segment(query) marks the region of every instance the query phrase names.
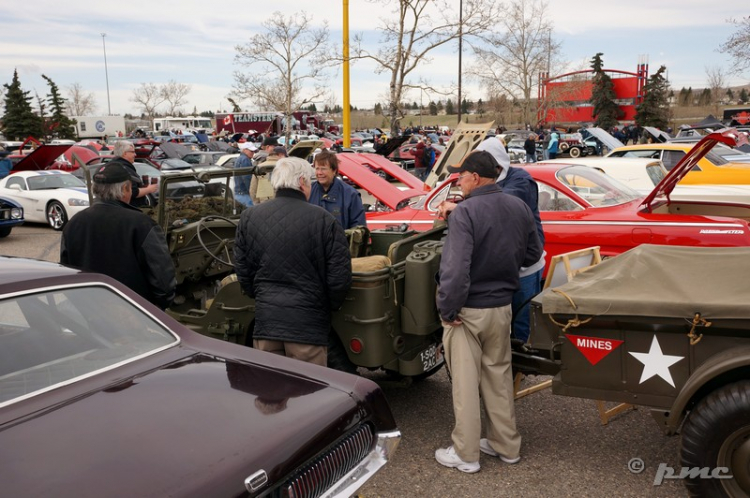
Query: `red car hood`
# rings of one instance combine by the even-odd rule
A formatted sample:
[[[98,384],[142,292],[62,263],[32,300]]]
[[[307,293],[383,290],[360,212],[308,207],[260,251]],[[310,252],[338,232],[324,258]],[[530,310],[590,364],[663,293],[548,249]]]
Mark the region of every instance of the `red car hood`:
[[[357,153],[353,154],[341,154],[337,156],[340,161],[343,156],[367,167],[373,171],[382,171],[395,178],[406,186],[412,189],[416,189],[421,191],[428,190],[425,186],[424,182],[415,176],[386,158],[382,155],[373,153]]]
[[[674,188],[709,151],[718,143],[723,143],[731,147],[735,146],[740,138],[738,132],[733,129],[727,128],[705,136],[683,157],[644,200],[641,206],[650,212],[655,199],[665,197],[668,199]]]
[[[382,157],[372,154],[361,154],[343,153],[337,155],[339,162],[339,172],[357,185],[368,192],[391,209],[396,210],[402,202],[408,199],[426,194],[421,188],[408,188],[401,190],[373,172],[370,168],[377,169],[382,169],[397,178],[393,173],[399,173],[395,170],[402,170]],[[423,183],[415,178],[419,184]],[[393,171],[386,169],[392,167]],[[408,172],[404,172],[411,176]],[[385,162],[390,164],[383,164]]]
[[[43,170],[48,169],[58,157],[69,149],[72,145],[42,145],[26,156],[13,167],[13,171],[20,171]]]

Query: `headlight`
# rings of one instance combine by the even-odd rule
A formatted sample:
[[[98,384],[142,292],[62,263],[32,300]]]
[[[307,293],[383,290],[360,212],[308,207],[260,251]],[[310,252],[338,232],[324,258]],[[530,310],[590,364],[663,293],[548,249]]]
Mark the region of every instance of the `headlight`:
[[[23,209],[21,208],[12,208],[11,211],[11,218],[14,219],[22,219],[23,217]]]
[[[89,206],[89,202],[88,200],[84,200],[71,198],[72,199],[68,199],[68,205],[71,206],[79,206],[77,207]]]

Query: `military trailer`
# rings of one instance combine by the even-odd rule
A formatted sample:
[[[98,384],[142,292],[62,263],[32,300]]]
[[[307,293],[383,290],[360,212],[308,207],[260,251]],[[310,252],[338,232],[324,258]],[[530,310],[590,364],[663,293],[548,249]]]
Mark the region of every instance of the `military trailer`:
[[[362,227],[346,231],[353,260],[353,284],[341,309],[334,312],[329,347],[329,367],[355,373],[358,367],[386,372],[406,379],[421,379],[438,371],[444,362],[442,352],[442,328],[434,303],[436,288],[434,277],[440,258],[444,227],[420,233],[396,230],[369,231]],[[233,270],[233,250],[236,227],[243,206],[233,200],[230,189],[232,176],[251,173],[251,169],[217,169],[172,174],[162,177],[161,190],[165,192],[171,182],[195,180],[205,184],[203,196],[178,200],[168,199],[150,212],[165,231],[176,271],[177,296],[168,313],[182,323],[202,334],[245,345],[251,345],[255,305],[254,300],[243,294]]]
[[[695,496],[750,496],[750,307],[747,303],[748,260],[750,248],[715,248],[642,245],[623,254],[592,266],[561,285],[551,285],[532,301],[532,331],[528,345],[514,350],[514,366],[522,371],[553,374],[552,390],[555,394],[645,406],[668,435],[681,432],[681,469],[674,474],[684,476],[688,491]],[[575,258],[556,266],[569,276],[576,273]],[[546,278],[553,279],[560,273],[551,267]]]

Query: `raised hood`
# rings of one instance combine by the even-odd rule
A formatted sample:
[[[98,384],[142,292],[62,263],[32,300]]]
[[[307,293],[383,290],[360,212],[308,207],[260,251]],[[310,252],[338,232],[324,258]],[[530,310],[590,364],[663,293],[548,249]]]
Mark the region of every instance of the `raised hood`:
[[[424,190],[413,188],[400,189],[372,171],[367,165],[369,161],[381,158],[372,154],[341,153],[337,155],[339,162],[339,171],[351,181],[368,192],[392,210],[399,210],[401,203],[411,198],[425,194]]]
[[[7,451],[0,452],[0,464],[4,470],[4,489],[18,489],[21,483],[29,486],[23,492],[28,496],[52,496],[70,489],[70,483],[79,483],[79,496],[234,496],[244,492],[244,479],[263,469],[271,482],[280,482],[286,472],[303,464],[338,437],[359,423],[361,415],[356,401],[347,393],[316,380],[259,365],[225,360],[205,355],[196,355],[79,398],[36,418],[0,431],[0,443]],[[31,462],[39,478],[35,479],[14,470],[16,462]],[[29,429],[45,444],[28,444]]]
[[[13,171],[21,171],[44,170],[51,166],[54,161],[71,147],[71,145],[41,145],[13,166]]]
[[[659,198],[665,198],[668,200],[671,193],[682,178],[718,143],[723,143],[731,147],[735,146],[739,138],[736,130],[730,128],[726,128],[705,136],[683,157],[644,200],[641,206],[645,207],[648,211],[651,211],[655,200]]]

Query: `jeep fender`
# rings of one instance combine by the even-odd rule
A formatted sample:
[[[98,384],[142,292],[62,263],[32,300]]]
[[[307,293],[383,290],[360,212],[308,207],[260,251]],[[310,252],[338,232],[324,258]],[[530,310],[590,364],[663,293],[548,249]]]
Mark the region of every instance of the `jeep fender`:
[[[684,417],[684,411],[696,401],[706,395],[715,388],[733,380],[721,381],[715,386],[710,386],[709,392],[702,392],[714,380],[732,371],[745,368],[750,368],[750,345],[731,349],[714,355],[704,363],[689,377],[674,402],[664,425],[668,434],[676,433]]]

